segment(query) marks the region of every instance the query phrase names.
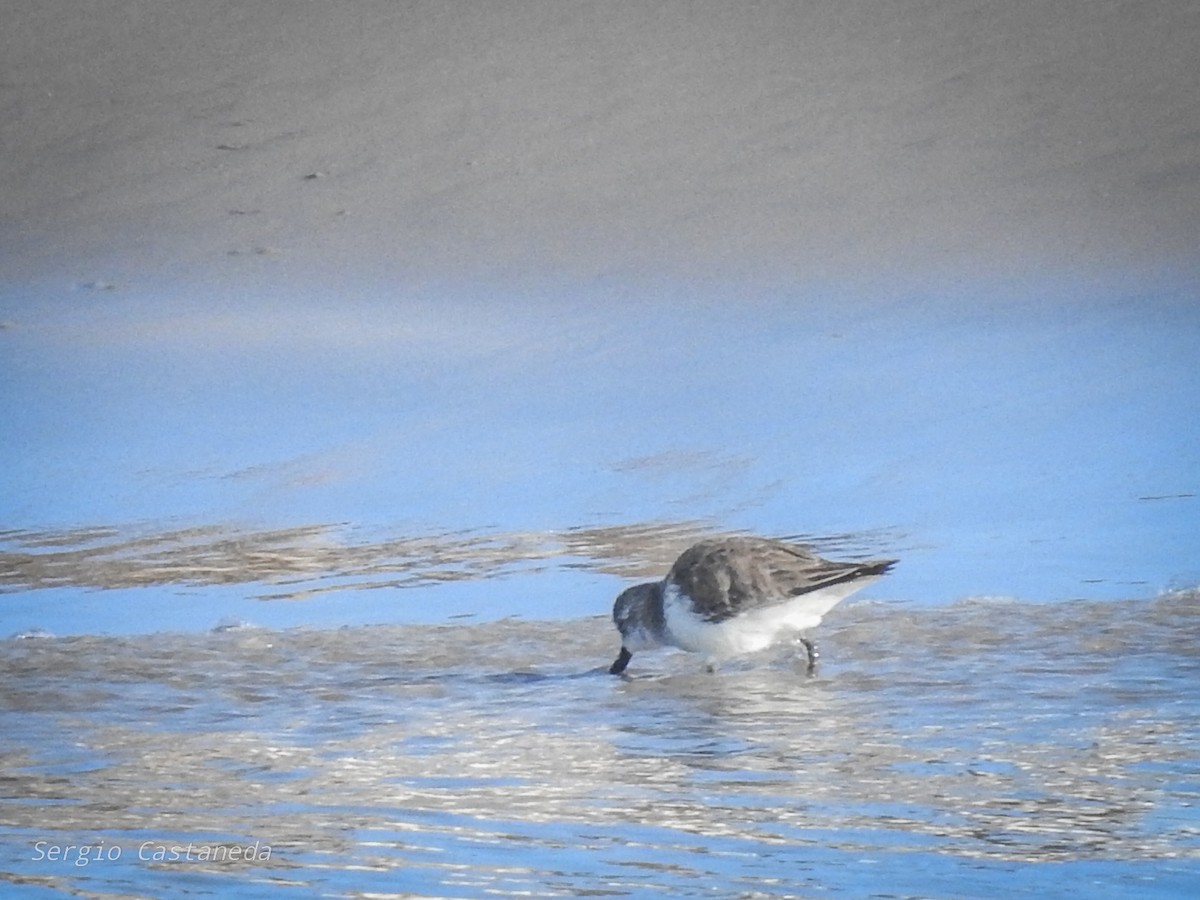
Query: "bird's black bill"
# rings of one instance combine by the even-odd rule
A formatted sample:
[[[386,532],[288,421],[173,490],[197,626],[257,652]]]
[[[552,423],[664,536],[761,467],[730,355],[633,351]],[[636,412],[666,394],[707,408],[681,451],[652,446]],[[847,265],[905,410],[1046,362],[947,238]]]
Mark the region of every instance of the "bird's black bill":
[[[619,675],[623,673],[632,657],[632,653],[626,648],[622,646],[618,657],[609,669],[609,673],[615,675]]]

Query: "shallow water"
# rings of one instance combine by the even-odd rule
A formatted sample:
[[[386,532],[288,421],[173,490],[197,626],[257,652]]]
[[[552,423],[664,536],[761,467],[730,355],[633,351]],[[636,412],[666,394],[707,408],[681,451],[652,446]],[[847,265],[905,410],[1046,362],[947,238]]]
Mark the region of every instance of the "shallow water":
[[[842,295],[811,286],[754,295],[671,290],[618,300],[608,294],[493,295],[484,291],[347,297],[324,310],[317,296],[280,304],[233,298],[115,295],[85,307],[68,298],[0,298],[14,325],[3,332],[0,449],[0,634],[38,626],[63,634],[208,628],[226,616],[272,627],[423,621],[434,605],[450,616],[574,618],[602,612],[621,586],[613,579],[561,582],[575,572],[660,576],[690,540],[719,530],[826,540],[823,551],[900,557],[904,563],[871,596],[942,602],[980,595],[1042,600],[1146,597],[1196,586],[1200,375],[1193,358],[1200,311],[1194,286],[1163,283],[1149,297],[1074,285],[929,293]],[[539,581],[521,596],[496,585],[496,577],[536,571]],[[687,340],[664,358],[662,336],[675,334],[687,322]],[[412,592],[380,589],[435,586],[436,604]],[[304,605],[260,603],[260,599],[304,599]]]
[[[315,302],[214,312],[203,302],[115,296],[84,311],[61,300],[17,309],[5,331],[0,442],[0,634],[26,634],[0,643],[0,879],[11,896],[291,895],[472,897],[486,894],[848,897],[1181,896],[1200,891],[1197,568],[1197,294],[1185,284],[1133,305],[1124,292],[1036,291],[982,303],[978,294],[845,299],[804,290],[738,305],[716,290],[702,301],[612,304],[471,296],[358,298],[325,315]],[[787,656],[744,662],[709,676],[687,655],[637,656],[628,681],[603,674],[618,648],[604,612],[628,578],[658,576],[698,536],[730,531],[798,537],[832,558],[900,557],[896,573],[835,610],[820,632],[825,666],[813,681]],[[697,326],[674,355],[661,352],[683,309]],[[966,596],[1022,598],[953,604]]]
[[[931,607],[853,601],[837,608],[820,630],[823,666],[812,680],[786,652],[736,663],[707,675],[687,653],[639,654],[625,680],[602,674],[616,644],[605,620],[283,630],[244,628],[197,635],[10,639],[0,655],[3,794],[0,874],[6,896],[421,896],[426,897],[635,895],[785,897],[1183,896],[1200,885],[1200,599],[1182,593],[1153,601],[1044,604],[978,602]]]

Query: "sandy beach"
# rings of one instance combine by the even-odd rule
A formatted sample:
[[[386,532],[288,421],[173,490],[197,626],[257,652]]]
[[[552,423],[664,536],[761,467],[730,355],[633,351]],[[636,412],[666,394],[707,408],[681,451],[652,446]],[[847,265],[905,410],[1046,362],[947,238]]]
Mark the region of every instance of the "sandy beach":
[[[1012,2],[790,3],[384,2],[334,3],[97,1],[86,3],[9,1],[0,33],[0,278],[4,285],[127,284],[184,277],[244,288],[311,278],[328,287],[355,275],[397,282],[563,278],[586,284],[605,279],[917,280],[1047,271],[1072,276],[1195,265],[1200,219],[1200,71],[1196,66],[1200,12],[1189,2]]]

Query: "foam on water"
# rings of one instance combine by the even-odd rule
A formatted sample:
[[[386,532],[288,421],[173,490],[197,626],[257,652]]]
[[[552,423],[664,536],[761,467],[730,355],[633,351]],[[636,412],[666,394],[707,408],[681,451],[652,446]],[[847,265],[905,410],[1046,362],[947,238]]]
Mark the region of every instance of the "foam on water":
[[[1150,601],[1046,604],[982,601],[938,607],[862,602],[839,606],[821,629],[824,669],[815,680],[787,655],[766,655],[709,675],[686,653],[644,654],[635,678],[603,675],[616,637],[604,619],[308,630],[225,629],[211,634],[9,639],[0,655],[3,808],[0,878],[16,896],[155,895],[178,890],[246,896],[476,896],[489,892],[563,896],[662,893],[677,896],[1111,896],[1173,896],[1200,885],[1200,650],[1200,603],[1194,593]],[[46,847],[100,847],[118,859],[50,860]],[[153,859],[156,848],[183,848],[183,859]],[[261,858],[229,860],[232,846]]]

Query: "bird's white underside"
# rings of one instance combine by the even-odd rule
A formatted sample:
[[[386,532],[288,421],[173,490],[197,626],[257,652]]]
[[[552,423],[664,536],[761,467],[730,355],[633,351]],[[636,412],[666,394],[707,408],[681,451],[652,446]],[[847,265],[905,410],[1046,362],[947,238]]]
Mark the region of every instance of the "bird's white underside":
[[[663,602],[667,643],[688,651],[700,653],[713,660],[755,652],[796,637],[819,624],[825,614],[842,599],[876,581],[879,577],[866,577],[804,594],[789,601],[748,611],[716,623],[706,621],[694,612],[691,601],[670,580],[664,585]]]

